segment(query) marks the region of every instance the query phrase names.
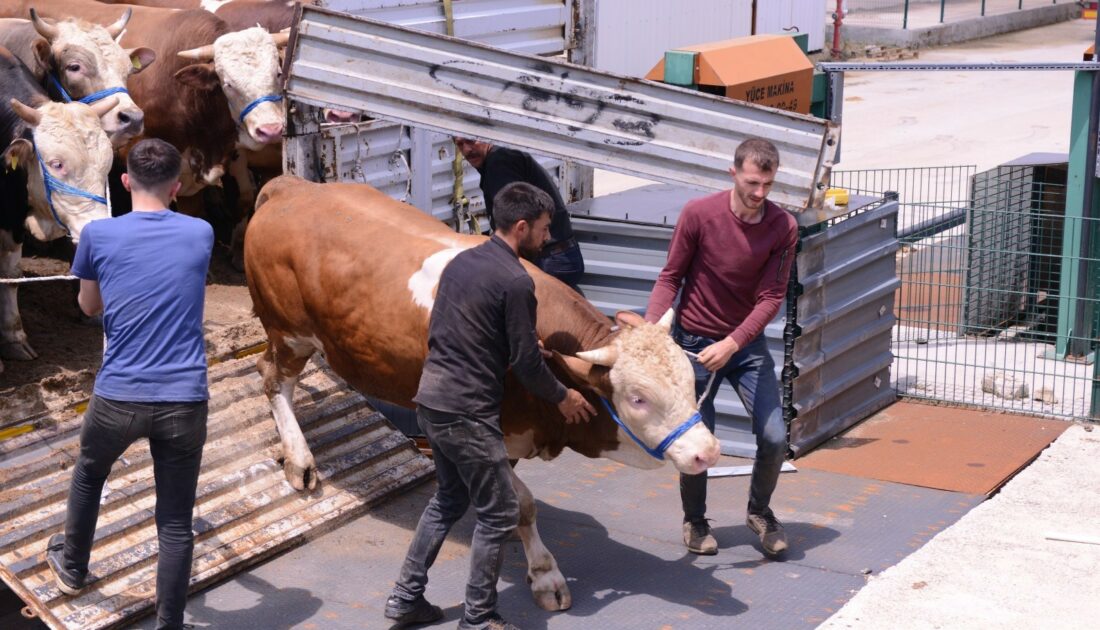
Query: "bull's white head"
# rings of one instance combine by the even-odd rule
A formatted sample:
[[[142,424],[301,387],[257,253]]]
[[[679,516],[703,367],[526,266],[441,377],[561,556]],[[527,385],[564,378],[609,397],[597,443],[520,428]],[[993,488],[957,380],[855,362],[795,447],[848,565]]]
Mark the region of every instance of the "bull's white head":
[[[116,22],[105,27],[71,19],[48,23],[31,10],[31,21],[35,29],[44,39],[35,41],[34,50],[37,63],[57,80],[72,99],[77,100],[113,88],[125,88],[128,77],[141,71],[153,63],[156,57],[155,52],[148,48],[124,49],[116,42],[133,13],[128,8]],[[102,124],[114,147],[120,147],[143,131],[143,113],[126,92],[118,92],[116,106],[102,116]]]
[[[202,62],[188,66],[177,72],[176,77],[187,84],[200,89],[213,89],[220,85],[228,101],[230,112],[240,127],[239,143],[249,149],[258,150],[267,144],[281,142],[285,118],[285,110],[282,100],[263,100],[267,97],[276,97],[281,94],[279,48],[286,45],[290,34],[283,32],[272,34],[259,26],[219,36],[213,44],[178,53],[182,57]]]
[[[65,236],[66,227],[73,242],[78,242],[82,230],[89,222],[111,216],[107,206],[91,199],[64,192],[52,194],[53,213],[47,200],[43,167],[57,180],[76,189],[100,196],[106,196],[106,180],[112,162],[113,152],[109,138],[101,126],[100,117],[117,106],[118,97],[112,96],[89,106],[81,103],[46,103],[36,109],[12,99],[10,103],[16,114],[32,127],[33,143],[25,139],[16,139],[3,152],[4,162],[10,167],[26,169],[28,179],[28,189],[32,210],[26,221],[26,227],[36,239],[47,241]],[[65,227],[61,227],[54,218],[53,211]]]
[[[649,324],[635,313],[621,312],[615,317],[622,330],[612,343],[602,348],[578,353],[576,357],[561,357],[572,373],[598,390],[607,389],[593,365],[607,367],[610,392],[600,392],[608,396],[621,421],[652,450],[699,410],[696,403],[694,372],[689,360],[669,334],[673,315],[671,310],[656,324]],[[716,463],[720,455],[720,446],[716,437],[701,423],[696,423],[669,446],[665,455],[680,472],[697,475]],[[620,443],[623,449],[636,448],[632,440],[620,430]],[[637,463],[645,462],[649,455],[644,455]]]

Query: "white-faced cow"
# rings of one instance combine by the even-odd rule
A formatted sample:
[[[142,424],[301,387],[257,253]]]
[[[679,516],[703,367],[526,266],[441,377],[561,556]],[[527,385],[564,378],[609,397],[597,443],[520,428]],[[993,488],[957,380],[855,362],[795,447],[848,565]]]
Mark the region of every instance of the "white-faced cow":
[[[51,23],[41,20],[32,9],[29,20],[10,18],[0,20],[0,43],[29,67],[54,100],[66,102],[77,100],[88,105],[109,96],[116,96],[119,104],[103,116],[102,123],[116,149],[122,146],[143,131],[143,112],[134,102],[126,88],[127,79],[148,67],[155,59],[155,53],[147,48],[123,49],[115,40],[126,26],[132,12],[115,10],[122,15],[106,26],[70,19]]]
[[[239,127],[255,146],[281,141],[285,111],[280,98],[278,44],[286,42],[286,35],[271,35],[259,27],[235,33],[224,21],[206,11],[131,7],[132,16],[118,42],[124,46],[149,46],[159,60],[147,71],[130,78],[129,91],[145,113],[145,135],[164,139],[178,148],[184,156],[181,196],[193,195],[206,186],[218,183],[236,146]],[[100,24],[119,12],[117,7],[87,0],[6,0],[0,4],[0,17],[23,17],[32,7],[44,18],[62,19],[73,17]]]
[[[321,352],[331,367],[354,388],[368,395],[411,407],[426,354],[429,318],[440,273],[459,251],[482,243],[485,237],[456,234],[434,218],[362,184],[315,184],[289,175],[274,179],[260,191],[256,213],[245,237],[246,278],[255,309],[270,341],[258,364],[282,441],[285,474],[295,489],[312,488],[317,481],[315,464],[291,407],[293,387],[312,353]],[[656,467],[662,463],[634,442],[635,437],[652,450],[669,441],[664,456],[680,471],[695,474],[714,464],[719,456],[719,441],[697,419],[692,370],[689,361],[668,334],[671,314],[658,325],[649,324],[633,313],[618,314],[619,331],[593,306],[556,279],[525,263],[535,282],[538,303],[537,333],[544,346],[555,353],[550,367],[568,385],[582,389],[600,413],[587,424],[567,424],[554,405],[532,398],[509,376],[501,419],[510,458],[554,458],[566,447],[589,457],[604,457],[638,467]],[[539,605],[548,610],[567,609],[571,602],[564,578],[536,532],[534,499],[525,484],[514,478],[521,509],[519,531],[525,547],[532,592]],[[597,397],[603,397],[617,412],[623,425],[617,425]]]
[[[92,104],[51,102],[29,69],[5,48],[0,47],[0,203],[0,277],[18,277],[23,241],[27,230],[38,240],[48,241],[68,235],[76,243],[84,226],[93,220],[110,217],[105,197],[107,175],[111,164],[113,152],[109,138],[101,126],[100,117],[117,105],[117,97],[112,96]],[[23,329],[18,309],[15,285],[5,284],[0,289],[0,355],[9,359],[29,360],[36,357]]]

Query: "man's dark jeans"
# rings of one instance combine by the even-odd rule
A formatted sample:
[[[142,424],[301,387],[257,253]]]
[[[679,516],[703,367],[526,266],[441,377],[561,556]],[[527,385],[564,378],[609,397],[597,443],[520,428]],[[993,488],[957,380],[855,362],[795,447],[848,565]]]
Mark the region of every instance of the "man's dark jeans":
[[[584,272],[584,263],[582,254],[579,246],[574,246],[563,251],[538,258],[535,262],[541,270],[557,278],[572,288],[577,292],[584,295],[578,286]]]
[[[502,547],[519,521],[519,504],[511,479],[511,468],[501,436],[483,423],[461,415],[445,413],[418,405],[418,422],[431,444],[439,488],[422,515],[393,593],[409,601],[423,595],[428,579],[427,575],[450,529],[472,503],[477,513],[477,523],[473,534],[470,570],[465,599],[465,615],[468,623],[481,623],[496,610],[497,586],[502,560]]]
[[[182,629],[186,595],[190,576],[194,541],[192,518],[203,448],[207,433],[207,402],[174,403],[138,403],[113,401],[93,395],[84,417],[80,445],[80,453],[73,471],[65,525],[64,569],[72,576],[83,579],[87,575],[90,554],[100,507],[102,489],[114,463],[133,442],[142,437],[148,438],[152,457],[156,492],[155,520],[157,528],[159,551],[156,582],[158,629]]]
[[[763,514],[770,512],[769,505],[787,452],[787,431],[781,408],[781,398],[773,360],[768,351],[766,337],[760,335],[731,356],[727,364],[718,370],[714,385],[700,407],[703,422],[713,433],[715,426],[715,411],[714,400],[721,380],[726,379],[733,386],[752,418],[752,429],[756,438],[757,450],[751,478],[748,513]],[[697,475],[681,475],[681,494],[685,521],[698,522],[706,516],[707,473]],[[717,340],[690,333],[677,326],[672,330],[675,341],[683,348],[697,354]],[[697,361],[692,360],[696,384],[696,396],[702,395],[712,374]]]

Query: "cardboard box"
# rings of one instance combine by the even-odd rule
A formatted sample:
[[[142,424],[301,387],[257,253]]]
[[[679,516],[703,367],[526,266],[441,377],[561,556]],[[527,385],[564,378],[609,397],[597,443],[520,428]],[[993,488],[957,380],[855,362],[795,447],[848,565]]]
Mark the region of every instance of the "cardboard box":
[[[809,113],[812,95],[813,65],[801,50],[794,38],[786,35],[759,35],[679,48],[674,53],[695,53],[694,83],[702,89],[722,94],[733,99],[801,113]],[[665,60],[661,59],[644,78],[660,81],[665,81]],[[681,77],[678,84],[685,84]]]

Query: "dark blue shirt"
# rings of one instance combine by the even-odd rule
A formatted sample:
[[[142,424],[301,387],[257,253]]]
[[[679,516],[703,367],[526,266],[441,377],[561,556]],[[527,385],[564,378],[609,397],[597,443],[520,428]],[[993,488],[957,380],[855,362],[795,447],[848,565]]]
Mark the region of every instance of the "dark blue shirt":
[[[167,210],[152,212],[132,212],[121,217],[90,222],[83,230],[72,267],[74,276],[98,282],[103,302],[103,321],[106,339],[102,366],[98,373],[93,393],[104,398],[128,402],[192,402],[208,400],[207,367],[202,325],[206,274],[209,266],[213,240],[213,229],[204,221]]]

